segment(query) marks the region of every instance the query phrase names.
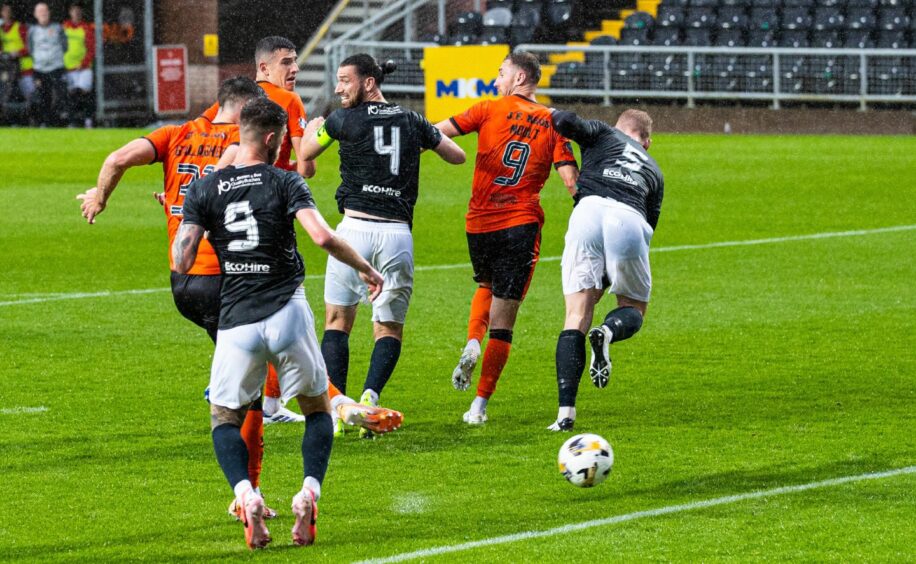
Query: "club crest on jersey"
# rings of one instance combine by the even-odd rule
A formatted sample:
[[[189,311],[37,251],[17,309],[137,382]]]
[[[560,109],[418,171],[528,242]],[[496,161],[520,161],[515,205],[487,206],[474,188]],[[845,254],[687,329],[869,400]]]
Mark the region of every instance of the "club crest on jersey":
[[[393,115],[403,113],[403,109],[398,106],[390,107],[383,107],[376,105],[372,105],[370,104],[367,108],[368,115]]]
[[[306,127],[306,121],[304,117],[300,117],[298,120],[299,127],[303,129]]]
[[[226,180],[220,180],[218,183],[218,194],[221,195],[229,191],[250,186],[262,184],[262,177],[260,172],[256,173],[246,174],[230,178]]]

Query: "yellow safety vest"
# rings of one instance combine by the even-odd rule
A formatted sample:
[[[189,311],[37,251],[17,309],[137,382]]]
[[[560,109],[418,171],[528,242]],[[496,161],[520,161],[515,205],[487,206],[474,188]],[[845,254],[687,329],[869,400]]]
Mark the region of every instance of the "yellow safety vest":
[[[74,70],[79,68],[87,52],[85,27],[81,27],[73,28],[64,26],[64,31],[68,41],[68,48],[64,56],[64,65],[67,70]]]
[[[20,34],[20,22],[15,22],[6,33],[0,29],[0,39],[2,39],[3,52],[17,53],[23,50],[25,46]],[[27,71],[33,69],[33,62],[31,57],[20,57],[20,70]]]

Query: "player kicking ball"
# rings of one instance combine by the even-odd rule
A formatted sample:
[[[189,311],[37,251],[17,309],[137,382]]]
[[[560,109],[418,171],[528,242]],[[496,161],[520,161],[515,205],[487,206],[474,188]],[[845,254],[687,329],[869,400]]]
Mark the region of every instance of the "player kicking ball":
[[[192,266],[205,232],[219,259],[224,278],[221,290],[219,328],[209,387],[212,436],[216,457],[239,503],[248,548],[263,548],[272,540],[264,519],[264,499],[252,486],[248,473],[248,452],[239,432],[248,407],[260,397],[265,382],[267,361],[276,366],[283,400],[296,399],[307,422],[302,442],[303,483],[291,502],[295,520],[291,538],[296,545],[312,545],[316,536],[317,505],[330,456],[333,434],[327,372],[314,329],[314,319],[301,285],[304,278],[304,263],[297,249],[293,217],[300,222],[313,241],[337,259],[357,270],[373,301],[382,290],[383,277],[330,229],[316,207],[307,185],[297,173],[273,168],[285,127],[287,112],[271,101],[260,97],[244,105],[240,118],[240,147],[232,166],[208,175],[190,186],[183,206],[184,216],[171,251],[177,271],[185,272]]]
[[[622,112],[614,127],[599,121],[585,121],[570,111],[553,111],[552,124],[560,134],[578,143],[582,150],[582,165],[574,197],[576,204],[570,217],[562,260],[562,280],[566,310],[564,328],[557,341],[556,364],[559,400],[557,420],[547,428],[554,431],[572,431],[576,416],[575,403],[580,379],[585,365],[585,332],[592,320],[595,307],[605,290],[616,295],[618,307],[607,314],[602,324],[588,331],[588,339],[592,349],[590,376],[596,387],[603,388],[608,385],[611,369],[609,345],[629,338],[641,328],[650,296],[651,284],[649,245],[660,215],[664,183],[660,167],[647,153],[650,143],[652,120],[646,112],[632,109]]]

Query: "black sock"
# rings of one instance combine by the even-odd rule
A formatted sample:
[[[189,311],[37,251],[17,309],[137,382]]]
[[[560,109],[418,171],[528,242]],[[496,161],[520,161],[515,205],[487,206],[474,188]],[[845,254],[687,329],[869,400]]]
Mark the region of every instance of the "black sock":
[[[513,335],[513,329],[489,329],[489,338],[501,340],[510,344],[512,343]]]
[[[559,403],[559,407],[574,407],[577,395],[580,380],[585,367],[586,358],[585,335],[577,330],[565,330],[560,333],[557,343],[556,352],[556,363]]]
[[[377,340],[375,343],[371,358],[364,389],[371,389],[380,395],[391,376],[395,368],[399,358],[402,345],[401,341],[393,337],[384,337]]]
[[[620,307],[610,312],[606,317],[603,324],[609,327],[612,332],[612,342],[618,342],[629,338],[640,330],[643,320],[642,314],[634,307],[626,306],[628,307]]]
[[[331,415],[325,412],[319,412],[306,415],[306,428],[301,445],[303,461],[304,478],[311,476],[317,480],[319,484],[323,482],[327,469],[333,441],[333,425]]]
[[[212,436],[215,453],[220,466],[231,487],[235,488],[238,483],[249,478],[248,470],[249,454],[245,443],[241,436],[240,427],[230,424],[222,424],[213,429]]]
[[[326,330],[323,337],[321,345],[321,349],[331,383],[344,395],[346,392],[346,386],[348,373],[349,357],[349,335],[345,332],[337,330]]]

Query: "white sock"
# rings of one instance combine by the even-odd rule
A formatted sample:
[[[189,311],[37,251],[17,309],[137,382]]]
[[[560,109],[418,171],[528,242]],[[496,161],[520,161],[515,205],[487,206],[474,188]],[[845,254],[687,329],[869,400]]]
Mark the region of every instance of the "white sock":
[[[280,403],[279,398],[265,396],[263,400],[263,413],[269,417],[274,415],[280,408]]]
[[[476,339],[469,340],[464,349],[464,352],[470,352],[478,356],[480,355],[481,349],[480,342]]]
[[[379,394],[375,391],[371,389],[368,389],[364,390],[363,395],[364,396],[368,393],[371,401],[373,405],[377,405],[379,400]]]
[[[321,489],[321,485],[313,476],[309,476],[304,479],[303,484],[303,489],[308,489],[313,493],[316,503],[320,497]]]
[[[575,420],[576,416],[576,407],[559,407],[557,419],[558,422],[563,420],[567,418]]]
[[[332,409],[332,413],[336,415],[337,411],[341,405],[349,404],[353,404],[357,403],[351,398],[342,394],[340,394],[330,399]]]
[[[239,482],[234,488],[235,496],[239,503],[243,503],[244,495],[251,491],[255,491],[250,481],[246,479]]]
[[[469,410],[473,413],[478,413],[476,414],[484,413],[486,410],[488,399],[478,396],[474,398],[474,399]]]

